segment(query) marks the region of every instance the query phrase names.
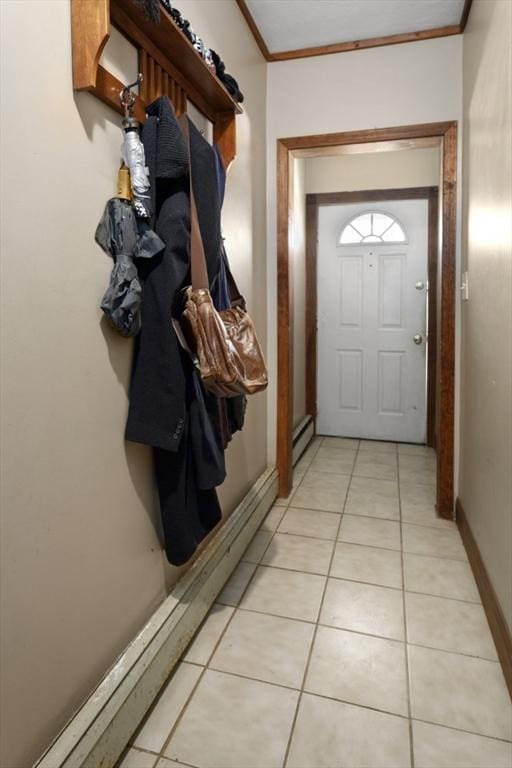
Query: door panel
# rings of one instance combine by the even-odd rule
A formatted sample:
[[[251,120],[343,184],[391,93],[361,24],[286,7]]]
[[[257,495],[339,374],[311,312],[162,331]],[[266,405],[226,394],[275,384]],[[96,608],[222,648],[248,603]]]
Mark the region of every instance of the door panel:
[[[319,207],[318,248],[318,404],[317,427],[321,434],[419,442],[425,442],[426,426],[426,290],[416,290],[416,282],[427,284],[427,200],[380,202]],[[372,242],[342,245],[338,242],[343,225],[358,214],[370,211],[389,213],[400,222],[407,235],[407,242],[397,244]],[[416,345],[413,340],[415,334],[421,334],[422,342]]]

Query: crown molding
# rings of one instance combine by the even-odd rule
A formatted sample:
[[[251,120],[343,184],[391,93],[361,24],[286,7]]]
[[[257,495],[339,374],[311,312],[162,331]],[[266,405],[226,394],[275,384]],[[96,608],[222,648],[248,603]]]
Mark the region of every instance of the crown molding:
[[[273,62],[318,56],[412,42],[455,35],[463,33],[469,16],[472,0],[465,0],[459,24],[412,32],[364,39],[353,41],[347,41],[326,45],[274,52],[270,52],[247,5],[246,0],[235,0],[247,23],[262,54],[267,62]]]

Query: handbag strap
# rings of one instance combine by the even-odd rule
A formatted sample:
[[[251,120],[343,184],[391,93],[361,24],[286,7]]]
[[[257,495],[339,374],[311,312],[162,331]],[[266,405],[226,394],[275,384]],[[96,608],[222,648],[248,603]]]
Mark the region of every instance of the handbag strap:
[[[230,268],[228,257],[223,244],[222,245],[222,255],[221,253],[225,268],[226,279],[231,305],[235,305],[242,306],[245,310],[245,300],[239,290]]]
[[[207,269],[206,260],[202,238],[200,230],[196,203],[193,190],[192,173],[192,161],[190,147],[190,133],[188,119],[186,113],[182,113],[178,120],[187,144],[189,160],[189,186],[191,226],[190,243],[191,273],[192,290],[209,289],[209,281]]]
[[[190,142],[190,132],[187,114],[185,112],[177,119],[187,143],[189,162],[189,189],[191,220],[191,235],[190,246],[191,268],[191,281],[193,290],[204,289],[209,289],[209,281],[204,247],[200,230],[197,208],[193,190],[192,173],[192,160]],[[245,310],[245,300],[239,290],[231,271],[224,245],[222,244],[222,256],[225,265],[227,282],[231,303],[241,305]]]

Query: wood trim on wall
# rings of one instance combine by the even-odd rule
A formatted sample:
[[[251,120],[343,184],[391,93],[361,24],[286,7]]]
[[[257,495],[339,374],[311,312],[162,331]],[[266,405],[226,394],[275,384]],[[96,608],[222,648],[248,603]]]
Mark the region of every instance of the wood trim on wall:
[[[236,0],[236,2],[262,54],[268,63],[272,60],[271,55],[246,3],[245,0]]]
[[[465,0],[460,22],[459,27],[460,25],[460,32],[463,33],[467,24],[468,19],[472,5],[473,0]]]
[[[440,308],[440,327],[438,331],[438,355],[439,407],[438,429],[436,450],[437,454],[437,512],[442,517],[452,520],[454,513],[454,427],[455,403],[455,328],[456,262],[457,136],[457,123],[453,122],[443,135],[442,158],[443,177],[441,203],[442,212],[441,227],[442,236],[440,285],[441,289]]]
[[[236,0],[239,7],[250,29],[259,48],[267,62],[272,62],[324,55],[419,41],[461,34],[464,30],[473,0],[465,0],[460,22],[454,25],[449,25],[406,33],[390,35],[336,43],[275,52],[270,52],[260,31],[247,5],[245,0]]]
[[[437,325],[436,318],[438,239],[438,187],[415,187],[411,188],[361,190],[346,192],[312,193],[306,195],[306,358],[308,362],[306,373],[306,412],[316,418],[317,410],[317,267],[318,211],[319,206],[388,201],[424,199],[428,200],[428,236],[427,255],[429,290],[427,299],[428,303],[428,335],[427,376],[426,443],[435,448],[436,396]]]
[[[458,497],[456,503],[456,520],[468,557],[476,582],[501,664],[506,683],[512,699],[512,636],[482,557],[477,543],[474,537],[461,501]]]
[[[277,403],[277,439],[276,458],[277,466],[288,469],[279,473],[279,496],[287,497],[291,490],[292,478],[293,430],[293,373],[294,369],[293,354],[293,261],[289,246],[289,229],[290,208],[293,198],[289,191],[293,189],[293,161],[286,147],[278,144],[277,159],[277,177],[283,181],[278,197],[277,218],[278,222],[277,237],[277,247],[281,257],[278,262],[277,298],[278,302],[278,362]]]
[[[291,460],[293,397],[293,320],[290,271],[291,267],[289,240],[290,194],[290,168],[295,150],[311,149],[355,143],[371,143],[378,141],[412,140],[435,136],[441,139],[443,166],[441,216],[443,237],[440,258],[440,319],[437,370],[439,400],[438,404],[437,465],[438,486],[437,495],[437,512],[442,517],[452,519],[454,512],[454,370],[455,348],[455,260],[456,204],[457,122],[441,122],[367,130],[277,139],[277,256],[278,312],[277,346],[278,360],[277,445],[277,463],[280,479],[280,496],[288,496],[292,485],[292,464]],[[308,404],[311,404],[313,390],[309,376]],[[312,275],[310,263],[308,274]]]

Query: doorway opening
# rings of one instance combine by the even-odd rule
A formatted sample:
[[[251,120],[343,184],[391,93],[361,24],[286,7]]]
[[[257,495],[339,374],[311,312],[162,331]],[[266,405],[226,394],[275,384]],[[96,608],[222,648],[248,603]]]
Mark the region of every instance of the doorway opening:
[[[317,421],[317,431],[325,435],[417,443],[435,447],[437,255],[438,247],[438,187],[415,187],[408,188],[313,194],[306,194],[306,230],[309,234],[306,251],[306,337],[309,341],[306,375],[306,409]]]
[[[376,152],[437,146],[441,151],[441,176],[439,190],[435,187],[343,193],[309,194],[306,199],[306,358],[306,411],[311,417],[316,418],[318,397],[316,360],[318,348],[317,317],[318,212],[334,206],[363,203],[372,211],[385,212],[386,200],[425,200],[427,205],[428,237],[428,325],[423,328],[428,333],[426,405],[426,430],[424,442],[435,447],[437,456],[437,513],[446,519],[453,516],[454,495],[453,478],[455,299],[455,267],[457,122],[448,122],[343,133],[298,137],[278,140],[277,198],[278,202],[278,373],[277,461],[281,496],[288,496],[292,483],[293,413],[293,243],[290,234],[293,191],[293,163],[295,158],[310,158],[350,152]],[[398,362],[384,355],[383,359],[391,372]],[[344,234],[340,225],[338,239]],[[409,442],[401,436],[400,441]]]

